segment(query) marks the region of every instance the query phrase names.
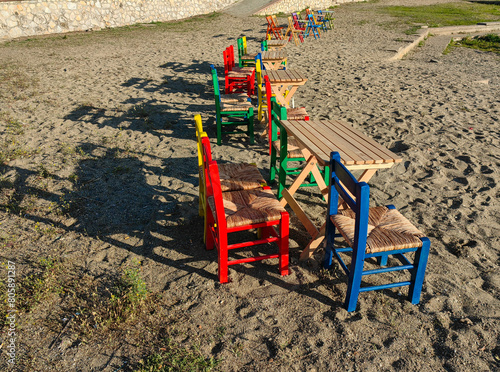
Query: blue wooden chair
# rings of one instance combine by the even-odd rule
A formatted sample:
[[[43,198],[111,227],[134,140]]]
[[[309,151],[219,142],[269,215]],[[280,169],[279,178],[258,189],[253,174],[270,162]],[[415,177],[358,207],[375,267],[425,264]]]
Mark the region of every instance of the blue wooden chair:
[[[323,27],[322,27],[326,32],[328,29],[332,29],[332,27],[331,20],[326,17],[322,10],[317,10],[317,14],[316,19],[318,22],[318,24],[321,23]]]
[[[312,14],[308,14],[307,17],[307,21],[306,30],[304,31],[304,35],[305,37],[310,36],[311,32],[315,39],[320,37],[320,31],[319,31],[322,26],[322,25],[317,24]]]
[[[348,276],[348,284],[345,304],[347,311],[355,311],[358,297],[360,292],[405,286],[409,286],[409,299],[413,305],[419,303],[430,247],[430,240],[391,205],[369,208],[369,186],[364,182],[358,182],[354,176],[349,172],[341,162],[339,153],[332,152],[330,165],[331,173],[326,226],[326,245],[324,263],[325,268],[331,268],[333,254],[339,261],[340,265]],[[362,285],[362,280],[365,276],[405,270],[409,273],[407,280],[379,285]],[[376,258],[379,268],[375,269],[364,270],[365,260],[370,258]],[[349,247],[335,247],[334,242],[335,237],[343,237]],[[340,255],[351,252],[351,259],[349,268]],[[339,197],[348,205],[348,209],[339,209]],[[414,252],[413,264],[406,256],[409,252]],[[390,265],[387,266],[389,256],[391,256]]]
[[[222,134],[247,133],[249,136],[250,144],[254,144],[254,110],[250,101],[243,101],[231,99],[225,99],[225,97],[221,97],[217,73],[215,66],[212,63],[211,68],[212,78],[214,89],[214,93],[216,113],[217,140],[217,144],[221,146],[222,140]],[[238,128],[245,125],[246,130],[240,129]],[[233,97],[236,95],[232,94],[227,97]]]

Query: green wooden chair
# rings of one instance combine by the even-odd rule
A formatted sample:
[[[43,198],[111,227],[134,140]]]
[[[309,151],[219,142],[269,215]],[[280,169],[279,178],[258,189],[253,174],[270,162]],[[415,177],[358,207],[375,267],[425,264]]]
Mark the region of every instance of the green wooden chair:
[[[221,96],[216,68],[212,63],[211,70],[213,83],[216,112],[217,140],[217,144],[221,146],[222,140],[222,134],[247,133],[250,139],[250,144],[254,144],[254,109],[250,101],[225,102],[225,101]],[[244,129],[239,129],[243,126],[247,127]]]
[[[237,39],[238,52],[239,62],[239,67],[255,67],[255,58],[257,55],[257,53],[248,53],[247,49],[247,45],[246,36],[243,36]]]

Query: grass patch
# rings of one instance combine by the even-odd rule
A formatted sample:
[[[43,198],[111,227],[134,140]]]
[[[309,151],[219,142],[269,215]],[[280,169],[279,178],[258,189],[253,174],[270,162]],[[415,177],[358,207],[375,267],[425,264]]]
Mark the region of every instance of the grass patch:
[[[402,6],[394,6],[384,7],[383,10],[393,16],[398,17],[406,18],[409,23],[415,23],[424,24],[430,27],[440,27],[447,26],[468,25],[475,24],[479,22],[491,22],[500,20],[500,6],[493,4],[483,4],[475,3],[459,2],[457,3],[449,3],[426,6],[418,6],[414,7]]]
[[[205,358],[197,349],[186,349],[177,345],[170,340],[167,340],[166,344],[160,348],[159,352],[155,353],[140,361],[139,366],[134,372],[164,372],[177,371],[181,372],[188,371],[212,371],[220,361],[213,358]]]
[[[445,54],[449,53],[454,47],[465,47],[487,52],[492,52],[500,55],[500,36],[495,34],[489,34],[484,36],[472,37],[467,37],[463,39],[456,41],[452,40],[446,49]]]
[[[23,277],[19,276],[15,287],[16,293],[16,308],[21,312],[29,313],[36,306],[48,298],[51,294],[62,293],[63,289],[62,276],[64,269],[59,260],[51,257],[41,259],[34,265],[34,269],[30,274]],[[2,278],[0,282],[0,299],[2,303],[6,303],[6,280]],[[0,311],[0,329],[4,327],[7,313],[7,307],[3,305]]]

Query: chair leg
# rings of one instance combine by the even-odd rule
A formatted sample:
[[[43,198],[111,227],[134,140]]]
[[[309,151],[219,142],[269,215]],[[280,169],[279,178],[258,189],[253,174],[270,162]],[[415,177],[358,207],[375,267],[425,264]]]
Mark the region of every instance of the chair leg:
[[[325,232],[326,242],[325,249],[325,253],[323,261],[323,267],[326,269],[330,269],[332,265],[333,255],[334,244],[335,232],[335,225],[331,221],[328,214],[327,219]]]
[[[420,239],[423,241],[423,245],[420,249],[415,252],[414,268],[411,274],[411,283],[409,287],[409,299],[412,304],[418,304],[420,300],[421,293],[427,264],[428,256],[430,249],[430,240],[425,237]]]
[[[222,142],[222,118],[220,115],[216,115],[216,120],[217,138],[217,145],[219,145],[220,146]]]
[[[254,145],[254,113],[253,108],[250,108],[249,111],[248,116],[249,114],[248,121],[249,119],[248,128],[248,134],[250,138],[250,144]]]
[[[352,260],[350,269],[349,274],[347,292],[345,303],[345,306],[348,312],[355,311],[360,290],[363,269],[364,263],[364,254],[356,249],[353,249],[352,254]]]
[[[276,150],[274,146],[272,146],[271,151],[270,160],[269,179],[269,184],[273,184],[275,182],[276,172],[276,165],[277,157]]]
[[[259,88],[258,89],[258,121],[261,122],[263,118],[264,99],[264,96]]]
[[[227,239],[224,245],[222,242],[219,244],[218,251],[218,275],[219,281],[221,284],[226,283],[228,283],[228,254]]]
[[[289,216],[287,212],[281,212],[281,219],[279,227],[280,229],[279,233],[280,237],[279,242],[279,265],[280,273],[283,277],[289,274]]]
[[[205,246],[206,250],[213,250],[215,245],[214,237],[212,234],[211,228],[214,224],[214,218],[211,211],[207,208],[205,215]]]
[[[379,266],[386,266],[388,261],[388,255],[383,255],[378,257],[377,258],[377,262]]]

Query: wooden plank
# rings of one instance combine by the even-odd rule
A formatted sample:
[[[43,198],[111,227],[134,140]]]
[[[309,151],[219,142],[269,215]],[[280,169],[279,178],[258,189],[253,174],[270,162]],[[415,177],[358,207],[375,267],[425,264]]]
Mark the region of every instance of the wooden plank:
[[[377,154],[372,152],[369,148],[364,147],[361,138],[353,137],[350,133],[338,128],[330,121],[325,120],[323,121],[315,121],[319,131],[325,136],[329,136],[331,142],[338,146],[341,153],[341,159],[344,155],[354,160],[354,164],[363,164],[382,163]],[[348,160],[346,164],[351,163]]]
[[[294,77],[297,81],[299,81],[303,80],[299,73],[297,71],[293,70],[289,70],[288,73]]]
[[[286,83],[286,82],[290,82],[292,81],[288,73],[288,71],[284,70],[277,70],[278,75],[281,82]]]
[[[298,78],[298,79],[303,80],[307,80],[307,79],[300,71],[294,70],[294,72]]]
[[[329,149],[322,144],[320,139],[316,138],[314,131],[308,131],[308,125],[309,121],[289,121],[287,125],[291,133],[301,144],[312,152],[323,167],[329,163]]]
[[[291,209],[292,209],[307,231],[312,237],[317,236],[319,232],[313,223],[305,213],[303,210],[293,197],[289,194],[287,189],[283,189],[283,196],[287,201]]]
[[[320,245],[323,241],[325,237],[326,224],[323,224],[319,231],[317,235],[313,237],[308,245],[301,254],[300,256],[300,260],[304,260],[310,258],[317,247],[321,246]]]
[[[276,71],[274,70],[266,70],[267,76],[268,76],[271,83],[276,83],[278,81],[278,77],[275,74]]]
[[[373,162],[376,163],[393,162],[392,158],[388,158],[379,150],[383,147],[381,145],[373,146],[369,141],[370,139],[365,135],[344,123],[337,121],[332,121],[326,120],[321,123],[327,125],[348,141],[352,143],[353,148],[355,148],[359,153],[363,153],[366,158],[373,159]],[[374,145],[376,143],[373,141]]]
[[[365,135],[361,132],[350,126],[346,123],[338,120],[331,121],[334,122],[340,126],[347,127],[351,131],[359,136],[363,136],[365,141],[383,154],[382,158],[386,159],[390,159],[394,162],[400,162],[403,160],[399,156],[388,149],[371,138]]]
[[[327,128],[320,126],[318,121],[307,121],[307,127],[303,127],[297,126],[297,139],[300,140],[300,137],[310,138],[312,142],[313,142],[322,149],[321,158],[323,160],[323,164],[329,163],[330,151],[340,151],[342,162],[347,165],[350,164],[366,164],[371,160],[362,157],[352,148],[351,144],[335,133]]]

